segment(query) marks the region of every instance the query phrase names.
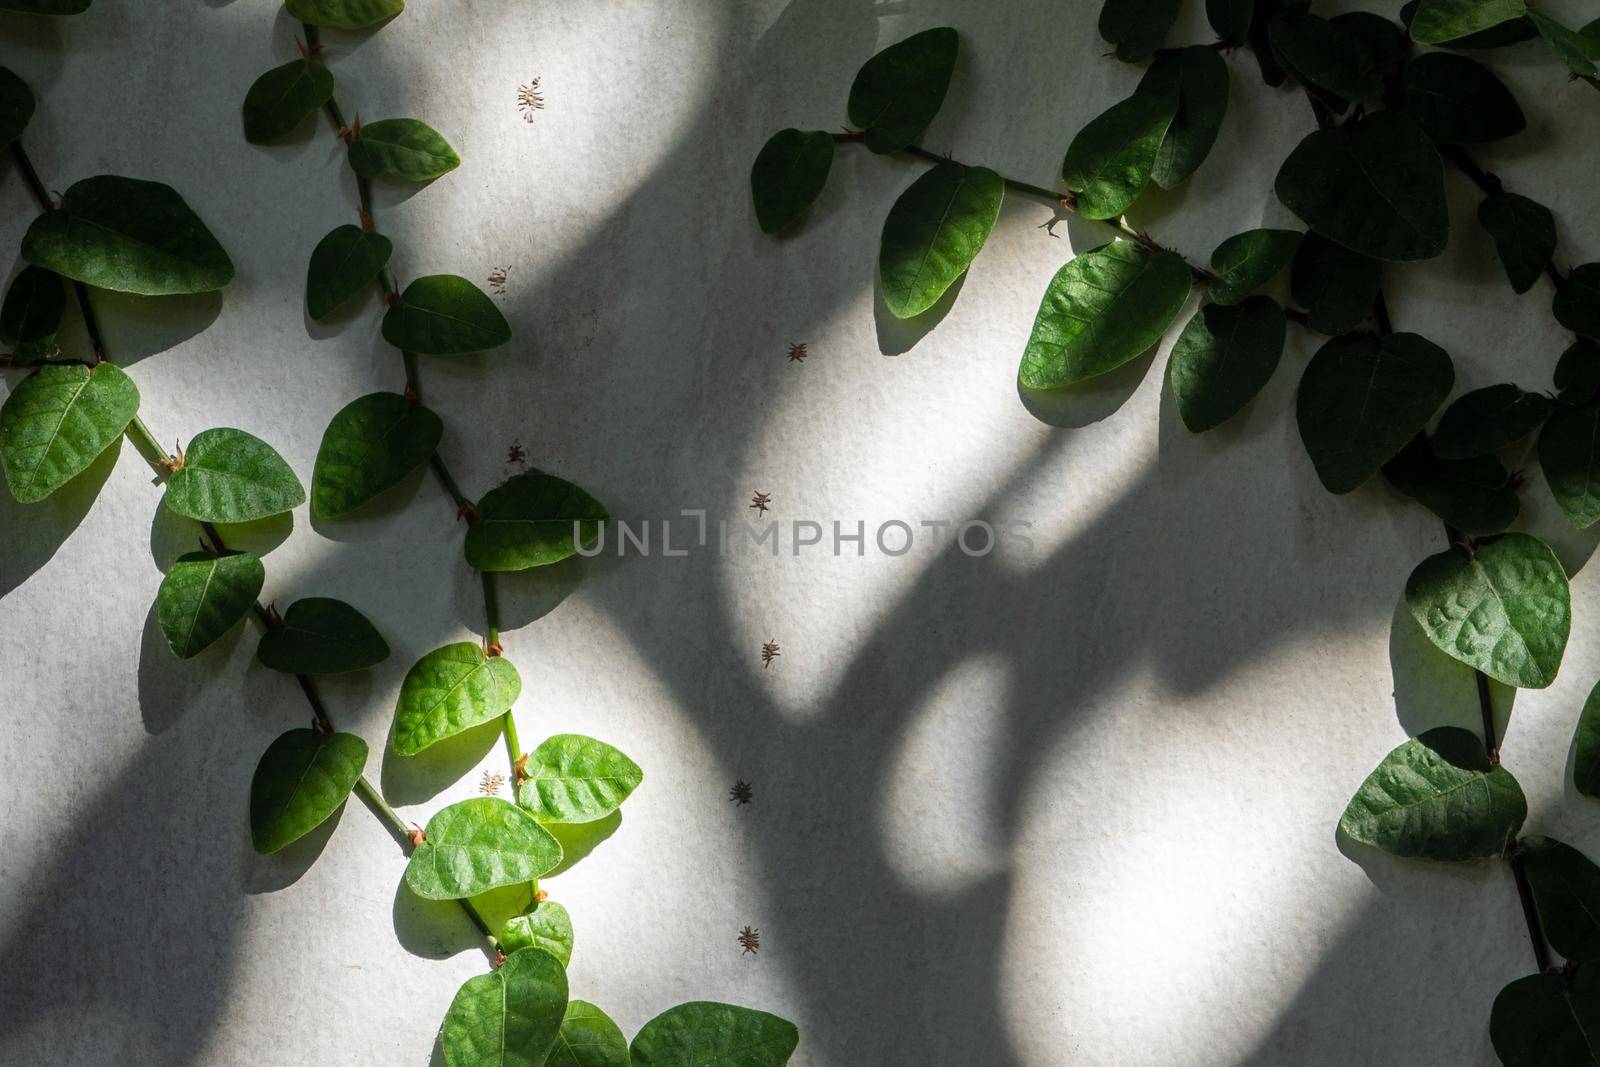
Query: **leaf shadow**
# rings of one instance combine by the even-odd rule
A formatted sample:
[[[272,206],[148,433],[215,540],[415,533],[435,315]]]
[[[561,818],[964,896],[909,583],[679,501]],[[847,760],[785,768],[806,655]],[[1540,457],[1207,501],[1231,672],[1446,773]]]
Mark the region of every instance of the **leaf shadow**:
[[[0,600],[12,592],[52,559],[82,523],[98,497],[120,456],[122,437],[118,439],[98,456],[85,470],[42,501],[29,504],[19,504],[6,487],[0,486],[0,528],[5,531],[5,555],[0,561]]]
[[[563,856],[561,863],[544,877],[553,878],[569,870],[588,856],[619,829],[622,821],[621,808],[600,819],[583,824],[546,824],[545,828],[553,835],[562,846]]]
[[[236,835],[240,849],[239,880],[240,889],[246,894],[253,895],[276,892],[294,885],[320,857],[332,835],[339,825],[349,804],[348,798],[333,813],[315,828],[279,851],[264,855],[257,852],[252,846],[247,817],[239,820],[242,825]]]
[[[434,744],[414,755],[404,756],[396,754],[391,740],[384,743],[381,773],[382,792],[390,803],[400,806],[424,803],[460,782],[464,775],[479,764],[500,738],[498,717]]]

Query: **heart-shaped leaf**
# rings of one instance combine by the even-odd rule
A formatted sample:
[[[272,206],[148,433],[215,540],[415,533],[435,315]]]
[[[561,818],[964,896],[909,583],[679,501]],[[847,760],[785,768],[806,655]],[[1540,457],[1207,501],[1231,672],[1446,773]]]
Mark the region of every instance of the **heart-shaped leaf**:
[[[1354,328],[1371,312],[1381,284],[1382,266],[1380,261],[1352,251],[1313,232],[1305,235],[1297,251],[1291,274],[1291,295],[1295,303],[1306,309],[1310,328],[1331,336],[1338,336]]]
[[[603,742],[582,735],[562,734],[550,737],[529,755],[526,766],[526,777],[517,787],[517,802],[544,823],[587,823],[600,819],[616,810],[642,781],[642,770],[622,752]]]
[[[580,1000],[569,1001],[556,1043],[545,1063],[545,1067],[631,1067],[628,1044],[619,1027],[600,1009],[594,1005]]]
[[[1205,0],[1206,18],[1219,39],[1235,43],[1243,43],[1249,34],[1254,8],[1254,0]]]
[[[1043,297],[1019,370],[1019,382],[1028,389],[1060,389],[1114,369],[1156,344],[1188,299],[1192,278],[1183,259],[1165,250],[1150,255],[1132,241],[1119,240],[1100,249],[1079,256],[1059,269]]]
[[[348,223],[336,228],[323,238],[314,250],[309,264],[306,287],[307,312],[315,321],[324,319],[340,306],[376,281],[392,256],[392,244],[386,236]]]
[[[604,507],[579,486],[544,472],[533,470],[515,476],[483,496],[476,508],[478,519],[468,530],[464,549],[468,564],[479,571],[514,571],[553,564],[574,555],[580,544],[587,549],[599,537],[602,524],[610,519]]]
[[[1117,58],[1125,62],[1139,62],[1153,55],[1160,49],[1180,10],[1181,0],[1104,0],[1098,23],[1098,31],[1103,40],[1115,47]]]
[[[92,369],[79,365],[53,365],[41,367],[17,384],[0,409],[0,456],[9,488],[18,502],[29,503],[43,499],[90,466],[99,455],[119,438],[139,409],[139,394],[131,379],[113,364],[102,363]]]
[[[1416,334],[1398,333],[1379,340],[1367,334],[1349,334],[1328,340],[1310,361],[1301,380],[1297,397],[1297,417],[1301,438],[1323,484],[1331,492],[1341,494],[1358,488],[1421,430],[1451,390],[1454,380],[1453,365],[1444,350]]]
[[[295,601],[283,616],[281,625],[274,626],[262,637],[257,650],[258,659],[269,668],[287,673],[306,675],[337,673],[366,669],[386,660],[390,653],[389,646],[371,622],[353,606],[338,599],[315,597]]]
[[[1464,459],[1488,454],[1521,440],[1538,428],[1551,415],[1552,405],[1545,396],[1525,391],[1512,384],[1500,384],[1471,391],[1458,398],[1443,412],[1432,438],[1433,452],[1442,459]]]
[[[942,106],[952,75],[959,48],[958,34],[950,27],[941,27],[922,31],[875,54],[858,71],[848,96],[849,123],[865,132],[865,144],[873,153],[896,152],[919,140]]]
[[[1168,368],[1180,416],[1188,429],[1196,434],[1212,428],[1232,417],[1265,386],[1279,362],[1286,334],[1286,320],[1281,307],[1268,296],[1254,296],[1235,306],[1208,303],[1191,318],[1173,346]]]
[[[1600,338],[1600,263],[1586,263],[1573,268],[1567,277],[1557,288],[1552,307],[1554,317],[1566,328],[1586,337]]]
[[[98,176],[75,183],[65,193],[60,210],[42,213],[30,226],[23,240],[23,258],[64,276],[101,288],[144,295],[163,295],[208,292],[224,288],[234,277],[234,264],[212,234],[176,191],[164,184],[114,176]]]
[[[1560,406],[1552,413],[1539,437],[1539,460],[1547,482],[1559,506],[1576,528],[1583,529],[1600,520],[1600,407],[1587,406],[1582,408]]]
[[[1521,688],[1545,688],[1554,682],[1568,638],[1571,620],[1568,579],[1555,555],[1543,542],[1519,532],[1477,542],[1474,551],[1456,545],[1421,562],[1408,579],[1405,596],[1408,608],[1433,643],[1449,655],[1502,683]]]
[[[398,483],[435,453],[443,433],[443,421],[432,411],[397,394],[379,393],[361,397],[339,410],[325,431],[314,465],[311,498],[311,513],[321,519],[334,519],[349,515]]]
[[[1575,734],[1573,779],[1577,790],[1585,796],[1600,797],[1600,682],[1590,692],[1581,712]]]
[[[1553,382],[1558,392],[1557,399],[1564,404],[1580,405],[1589,403],[1600,391],[1600,345],[1587,338],[1579,337],[1564,351],[1558,362],[1553,375]]]
[[[1420,0],[1409,24],[1410,34],[1419,43],[1435,44],[1462,38],[1523,16],[1527,10],[1524,0]]]
[[[326,736],[314,729],[293,729],[277,737],[263,755],[251,782],[250,817],[252,844],[258,853],[269,854],[280,850],[319,826],[343,804],[363,771],[369,751],[364,740],[352,734],[336,733]]]
[[[404,10],[404,0],[286,0],[286,11],[292,18],[315,26],[350,30],[363,28],[392,17]]]
[[[402,350],[427,355],[453,355],[485,351],[509,342],[512,336],[510,326],[492,299],[465,278],[451,274],[418,277],[408,285],[401,298],[390,307],[383,320],[382,331],[385,340]]]
[[[804,131],[788,127],[776,133],[765,144],[754,162],[751,173],[751,190],[758,222],[763,234],[777,233],[802,217],[823,190],[830,171],[835,151],[833,135],[825,131]]]
[[[1405,58],[1410,49],[1410,40],[1403,26],[1381,15],[1362,11],[1354,11],[1334,16],[1332,22],[1357,34],[1371,51],[1373,68],[1381,73]]]
[[[896,201],[885,222],[881,237],[879,272],[885,305],[896,318],[911,318],[929,309],[967,269],[982,247],[998,216],[1004,193],[1004,181],[992,170],[947,162],[935,166],[916,180]]]
[[[405,875],[406,883],[416,894],[427,899],[458,899],[477,895],[499,887],[530,882],[555,869],[563,857],[559,843],[532,816],[507,800],[486,796],[464,800],[438,811],[427,823],[424,841],[413,850]],[[545,956],[559,969],[560,963],[541,950],[535,954]]]
[[[565,969],[546,952],[527,949],[512,953],[497,970],[470,979],[457,991],[441,1027],[441,1046],[446,1067],[544,1067],[558,1036],[569,1001]]]
[[[783,1067],[798,1045],[798,1029],[790,1022],[772,1014],[734,1005],[702,1001],[680,1004],[651,1019],[637,1033],[631,1047],[632,1067]]]
[[[191,658],[225,635],[250,612],[264,584],[265,570],[259,558],[247,552],[232,552],[214,556],[201,551],[180,556],[168,571],[159,587],[156,604],[158,621],[174,654],[183,659]]]
[[[393,734],[393,749],[399,755],[413,755],[433,744],[506,713],[520,694],[521,679],[513,665],[503,657],[489,657],[476,643],[462,642],[437,648],[415,663],[404,679],[399,696]]]
[[[1490,1037],[1502,1067],[1585,1067],[1600,1061],[1600,1034],[1593,1023],[1600,1018],[1600,966],[1581,967],[1570,977],[1558,972],[1538,973],[1511,982],[1496,995],[1491,1012]]]
[[[1270,27],[1273,20],[1281,16],[1304,14],[1309,8],[1309,0],[1259,0],[1253,6],[1247,41],[1259,68],[1263,82],[1270,86],[1277,87],[1285,81],[1287,74],[1280,65],[1270,42]]]
[[[1526,128],[1526,118],[1509,90],[1488,68],[1468,58],[1444,52],[1428,52],[1407,63],[1404,72],[1403,110],[1438,144],[1468,144],[1491,141],[1512,136]]]
[[[1274,19],[1269,26],[1269,40],[1278,58],[1304,84],[1322,88],[1341,98],[1371,104],[1382,101],[1383,81],[1375,66],[1375,56],[1364,38],[1345,25],[1312,15],[1304,14]]]
[[[1383,260],[1420,260],[1439,255],[1448,243],[1449,225],[1440,158],[1431,142],[1413,120],[1396,111],[1381,111],[1364,117],[1352,128],[1318,129],[1304,138],[1281,167],[1274,186],[1279,199],[1314,230],[1354,251]]]
[[[529,947],[542,949],[557,958],[564,968],[570,961],[575,939],[570,916],[565,908],[557,902],[547,900],[537,903],[526,913],[513,917],[503,925],[498,938],[501,950],[510,953]]]
[[[1533,894],[1542,929],[1551,947],[1572,962],[1582,964],[1600,960],[1600,869],[1579,850],[1551,838],[1530,835],[1519,841],[1522,865]]]
[[[1224,305],[1237,304],[1252,292],[1270,281],[1292,263],[1304,235],[1297,231],[1277,229],[1254,229],[1230,237],[1222,242],[1210,256],[1210,266],[1216,278],[1209,283],[1208,296],[1213,303]]]
[[[244,523],[286,512],[305,502],[305,490],[291,468],[269,444],[250,434],[233,428],[215,428],[204,431],[192,440],[180,466],[168,479],[165,496],[166,505],[177,514],[203,522]]]
[[[1554,218],[1548,208],[1528,198],[1516,194],[1502,193],[1485,198],[1479,205],[1478,216],[1480,223],[1492,238],[1511,286],[1519,295],[1531,288],[1550,263],[1557,246]]]
[[[1176,53],[1158,55],[1137,88],[1136,95],[1177,96],[1177,110],[1166,131],[1151,168],[1150,177],[1162,188],[1175,188],[1196,171],[1212,148],[1226,113],[1228,96],[1228,78],[1226,65],[1214,48],[1192,45]]]
[[[1491,764],[1477,735],[1454,726],[1430,730],[1394,749],[1365,780],[1341,816],[1340,829],[1352,839],[1396,856],[1447,861],[1497,856],[1521,827],[1527,812],[1525,796],[1514,778],[1498,764]]]
[[[258,144],[269,143],[288,135],[306,118],[325,105],[335,91],[335,78],[322,63],[304,59],[298,59],[268,71],[259,77],[247,92],[242,111],[244,131],[247,142]]]
[[[1520,510],[1520,503],[1504,466],[1491,454],[1462,459],[1443,459],[1438,456],[1425,437],[1420,434],[1382,468],[1384,476],[1399,491],[1430,510],[1448,525],[1469,536],[1484,536],[1502,532],[1515,520]]]
[[[1116,104],[1087,124],[1072,141],[1063,160],[1062,180],[1075,195],[1077,214],[1090,219],[1118,218],[1136,200],[1150,178],[1166,134],[1177,113],[1178,95],[1170,83],[1158,82]]]
[[[8,290],[0,310],[0,341],[12,347],[13,358],[20,363],[46,358],[54,351],[56,338],[65,304],[66,294],[63,279],[55,273],[36,266],[28,266],[18,273]]]
[[[0,148],[6,147],[22,135],[33,115],[36,105],[34,97],[28,85],[10,69],[0,65]]]
[[[444,137],[427,124],[415,119],[399,118],[376,121],[362,126],[359,134],[349,144],[347,155],[350,167],[361,177],[372,178],[390,177],[411,182],[431,181],[455,169],[460,163],[460,158]]]
[[[1575,76],[1586,78],[1600,77],[1600,37],[1593,37],[1572,30],[1536,10],[1529,9],[1527,13],[1527,18],[1539,34]]]
[[[13,11],[26,13],[52,15],[67,15],[83,13],[89,9],[91,0],[0,0],[0,11]]]

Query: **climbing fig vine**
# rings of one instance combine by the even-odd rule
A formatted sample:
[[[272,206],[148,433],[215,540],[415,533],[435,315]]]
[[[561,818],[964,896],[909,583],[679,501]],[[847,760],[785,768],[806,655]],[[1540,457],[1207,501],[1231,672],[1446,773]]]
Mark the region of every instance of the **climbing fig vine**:
[[[1307,455],[1326,490],[1344,495],[1380,478],[1442,520],[1445,547],[1417,564],[1403,591],[1409,616],[1437,649],[1474,670],[1483,733],[1450,726],[1428,730],[1391,751],[1357,790],[1338,825],[1348,840],[1397,856],[1438,862],[1503,861],[1510,870],[1527,924],[1536,971],[1507,985],[1487,1009],[1490,1042],[1505,1065],[1600,1064],[1600,866],[1566,843],[1522,834],[1528,802],[1501,756],[1490,679],[1513,688],[1547,688],[1559,671],[1572,624],[1568,576],[1551,548],[1516,530],[1522,477],[1508,472],[1499,454],[1536,438],[1539,467],[1560,511],[1580,530],[1600,520],[1600,263],[1560,269],[1553,213],[1476,164],[1469,146],[1519,135],[1527,124],[1519,105],[1482,53],[1539,37],[1567,69],[1548,76],[1553,90],[1570,77],[1600,90],[1600,19],[1574,30],[1520,0],[1411,0],[1394,20],[1373,12],[1317,16],[1308,0],[1205,0],[1215,42],[1167,46],[1182,0],[1105,0],[1097,28],[1120,61],[1147,64],[1133,94],[1087,122],[1065,148],[1058,186],[1043,187],[936,154],[919,143],[945,101],[959,49],[954,28],[920,31],[869,58],[850,85],[844,132],[782,129],[759,150],[750,174],[756,222],[768,234],[797,226],[825,187],[838,145],[861,145],[874,154],[908,153],[932,164],[887,210],[877,264],[883,307],[898,319],[926,314],[974,264],[1009,193],[1104,226],[1105,240],[1064,263],[1046,288],[1017,368],[1025,392],[1066,391],[1152,351],[1201,289],[1201,299],[1171,345],[1166,378],[1184,426],[1198,434],[1225,423],[1251,403],[1277,370],[1290,326],[1325,338],[1300,374],[1294,414]],[[1574,338],[1553,364],[1553,391],[1534,391],[1506,381],[1469,390],[1445,407],[1458,382],[1449,353],[1424,336],[1394,329],[1383,290],[1386,264],[1436,258],[1450,242],[1445,172],[1456,171],[1482,193],[1476,219],[1493,241],[1510,290],[1524,295],[1546,278],[1549,312]],[[1304,98],[1309,129],[1283,160],[1272,190],[1305,229],[1256,229],[1225,237],[1204,264],[1186,259],[1125,219],[1147,189],[1180,187],[1205,161],[1226,118],[1230,81],[1246,75],[1226,57],[1246,48],[1264,82]],[[1600,684],[1578,717],[1573,777],[1579,793],[1600,798]]]

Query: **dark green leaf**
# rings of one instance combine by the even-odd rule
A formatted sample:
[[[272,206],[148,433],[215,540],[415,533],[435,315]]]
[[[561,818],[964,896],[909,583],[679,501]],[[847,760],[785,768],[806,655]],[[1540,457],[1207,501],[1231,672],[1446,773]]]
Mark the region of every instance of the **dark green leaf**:
[[[560,844],[533,817],[514,804],[496,797],[484,796],[462,801],[440,810],[427,823],[424,841],[414,849],[406,870],[406,883],[416,894],[427,899],[458,899],[477,895],[499,887],[530,882],[558,866],[562,856]],[[558,970],[561,964],[540,949],[533,954],[548,958]]]
[[[1385,17],[1364,11],[1354,11],[1332,17],[1332,22],[1357,34],[1371,51],[1373,67],[1381,73],[1406,57],[1410,47],[1410,43],[1404,27]]]
[[[64,15],[79,14],[89,9],[91,0],[0,0],[0,11],[14,11],[26,13],[52,15]]]
[[[1600,869],[1580,851],[1557,840],[1531,835],[1520,840],[1521,860],[1536,903],[1540,924],[1551,947],[1572,962],[1582,964],[1600,960]]]
[[[326,736],[314,729],[293,729],[279,736],[262,756],[251,783],[250,814],[252,845],[259,854],[275,853],[316,828],[342,805],[364,770],[368,752],[366,742],[353,734],[337,733]]]
[[[8,68],[0,66],[0,148],[7,147],[24,132],[35,111],[35,100],[30,88],[24,81]]]
[[[1525,17],[1517,17],[1491,26],[1480,31],[1447,41],[1431,42],[1448,49],[1492,49],[1519,43],[1537,36],[1537,31]],[[1401,7],[1400,20],[1409,28],[1419,4],[1419,0],[1409,0]]]
[[[1594,77],[1600,74],[1600,40],[1574,31],[1535,10],[1529,9],[1526,16],[1538,33],[1574,74],[1580,77]]]
[[[1266,296],[1254,296],[1235,306],[1206,304],[1190,320],[1175,343],[1168,366],[1178,409],[1186,427],[1195,434],[1212,428],[1232,417],[1266,385],[1278,363],[1285,339],[1286,320],[1280,305]]]
[[[1342,98],[1372,104],[1382,100],[1383,83],[1375,67],[1375,56],[1364,38],[1348,27],[1313,15],[1300,15],[1276,19],[1269,25],[1269,40],[1280,59],[1303,84],[1320,87]]]
[[[460,164],[460,157],[437,130],[418,120],[401,118],[382,120],[364,125],[348,147],[348,163],[357,175],[368,178],[391,177],[410,182],[427,182],[453,170]]]
[[[452,275],[421,276],[410,283],[399,300],[390,307],[383,320],[382,331],[385,340],[402,350],[429,355],[457,355],[488,350],[510,342],[510,326],[492,299],[465,278]]]
[[[1576,333],[1593,338],[1600,338],[1600,263],[1586,263],[1573,268],[1568,276],[1558,287],[1553,300],[1552,310],[1555,318],[1564,326]]]
[[[308,269],[306,288],[307,310],[312,319],[321,321],[345,302],[373,284],[389,261],[392,253],[392,244],[386,236],[348,223],[336,228],[321,240],[313,252]]]
[[[49,356],[52,351],[65,305],[66,292],[62,277],[44,268],[29,266],[18,273],[7,292],[0,314],[0,341],[12,347],[14,356],[19,363]]]
[[[574,944],[574,933],[569,914],[561,904],[547,900],[542,902],[536,902],[530,910],[507,921],[502,927],[498,939],[502,951],[509,953],[528,947],[543,949],[557,958],[564,967],[570,962]]]
[[[1062,180],[1075,195],[1077,213],[1086,219],[1118,218],[1136,199],[1149,180],[1168,129],[1177,113],[1178,94],[1156,85],[1113,106],[1086,125],[1071,142],[1063,161]]]
[[[1585,796],[1600,797],[1600,682],[1590,692],[1581,712],[1575,734],[1573,779],[1576,789]]]
[[[497,970],[469,979],[456,993],[441,1028],[441,1045],[445,1067],[542,1067],[556,1044],[567,1005],[568,989],[565,970],[551,955],[534,948],[512,953]]]
[[[544,1067],[631,1067],[628,1044],[620,1029],[601,1009],[584,1001],[574,1000],[569,1002],[558,1039]]]
[[[1435,44],[1450,41],[1494,27],[1504,22],[1523,16],[1527,10],[1524,0],[1421,0],[1409,25],[1411,36],[1420,43]]]
[[[119,438],[139,409],[139,394],[130,378],[111,363],[102,363],[92,369],[78,365],[43,366],[17,384],[0,409],[0,456],[11,492],[20,503],[40,501],[90,466],[97,457]]]
[[[1202,46],[1191,46],[1176,53],[1159,55],[1139,84],[1135,95],[1155,95],[1164,100],[1176,93],[1178,102],[1176,113],[1167,129],[1151,169],[1150,178],[1163,188],[1174,188],[1197,170],[1212,148],[1226,112],[1228,96],[1228,77],[1226,64],[1214,49]]]
[[[1258,0],[1253,6],[1248,40],[1250,48],[1258,64],[1264,83],[1275,87],[1282,84],[1287,76],[1274,53],[1270,41],[1270,25],[1276,17],[1304,14],[1309,8],[1309,0]]]
[[[851,86],[848,101],[848,114],[851,125],[865,131],[865,142],[870,151],[880,154],[897,151],[918,141],[939,112],[949,86],[959,48],[958,34],[950,27],[941,27],[922,31],[875,54],[861,67]]]
[[[265,571],[262,562],[251,553],[235,552],[214,556],[202,552],[183,555],[170,568],[159,587],[156,605],[159,623],[174,654],[184,659],[194,656],[222,637],[249,613],[264,583]]]
[[[1526,392],[1512,384],[1502,384],[1470,391],[1453,402],[1442,415],[1432,439],[1433,453],[1444,459],[1464,459],[1488,454],[1521,440],[1538,428],[1551,413],[1551,402],[1543,395]]]
[[[77,182],[66,191],[61,208],[36,217],[25,235],[22,248],[24,259],[64,276],[102,288],[142,295],[166,295],[214,291],[227,285],[234,277],[234,265],[219,243],[176,191],[164,184],[114,176],[99,176]]]
[[[1496,856],[1515,835],[1528,813],[1523,792],[1512,776],[1500,766],[1491,764],[1477,735],[1455,726],[1432,729],[1394,749],[1363,783],[1340,818],[1340,829],[1354,840],[1400,857],[1455,861]]]
[[[1419,435],[1382,468],[1385,477],[1399,491],[1430,510],[1448,525],[1469,536],[1491,535],[1504,531],[1518,516],[1520,504],[1503,465],[1494,455],[1481,455],[1464,459],[1442,459],[1437,456],[1425,437]]]
[[[269,668],[291,674],[313,675],[361,670],[386,660],[390,653],[389,646],[371,622],[353,606],[338,599],[315,597],[295,601],[283,616],[282,622],[263,635],[257,650],[258,659]]]
[[[1245,41],[1249,33],[1254,5],[1253,0],[1206,0],[1205,8],[1208,21],[1219,39],[1240,43]]]
[[[822,192],[831,168],[835,150],[833,135],[825,131],[804,131],[788,127],[773,135],[762,148],[752,167],[751,187],[758,223],[763,233],[776,233],[798,220]]]
[[[1354,252],[1315,233],[1306,233],[1296,253],[1291,278],[1291,293],[1293,300],[1307,311],[1309,324],[1313,330],[1332,336],[1343,334],[1357,326],[1371,312],[1381,284],[1382,266],[1381,261]]]
[[[1510,91],[1488,68],[1468,58],[1444,52],[1428,52],[1412,60],[1405,66],[1403,108],[1437,144],[1468,144],[1497,140],[1515,135],[1526,127],[1526,118]]]
[[[579,486],[535,469],[513,477],[484,496],[477,504],[478,521],[469,526],[464,550],[468,564],[479,571],[514,571],[553,564],[574,554],[580,543],[586,548],[594,543],[609,516],[603,506]]]
[[[1570,595],[1566,574],[1546,544],[1526,534],[1509,533],[1478,542],[1472,553],[1458,545],[1424,560],[1412,573],[1406,585],[1407,607],[1435,645],[1456,659],[1508,685],[1523,688],[1545,688],[1555,680],[1570,630]]]
[[[322,107],[334,95],[335,79],[322,63],[299,59],[268,71],[255,81],[247,93],[242,112],[246,141],[257,144],[268,143],[288,135],[306,118]]]
[[[1557,239],[1553,214],[1541,204],[1516,194],[1500,193],[1481,201],[1478,211],[1479,221],[1492,238],[1511,286],[1519,294],[1530,289],[1550,263],[1556,249]]]
[[[1600,520],[1600,407],[1581,407],[1559,406],[1551,415],[1539,437],[1539,460],[1547,482],[1559,506],[1576,528],[1583,529]]]
[[[1446,248],[1449,227],[1441,163],[1435,148],[1415,122],[1399,112],[1381,111],[1362,118],[1352,129],[1332,128],[1315,130],[1300,142],[1280,169],[1274,186],[1279,199],[1314,230],[1356,252],[1386,260],[1414,260],[1435,257]]]
[[[517,803],[545,823],[587,823],[603,818],[621,805],[643,779],[642,769],[616,748],[592,738],[574,734],[560,734],[547,739],[528,757],[525,779],[517,787]]]
[[[228,427],[205,430],[191,441],[180,466],[167,481],[165,504],[176,513],[201,522],[244,523],[289,511],[306,501],[305,490],[291,468],[270,445],[246,432]]]
[[[1297,417],[1301,438],[1323,484],[1331,493],[1348,493],[1361,485],[1421,430],[1453,387],[1454,375],[1450,357],[1440,348],[1416,334],[1397,333],[1380,340],[1366,334],[1349,334],[1328,340],[1309,362],[1297,392]]]
[[[1019,370],[1019,382],[1028,389],[1059,389],[1113,370],[1156,344],[1186,302],[1193,280],[1183,259],[1165,250],[1150,255],[1132,241],[1120,240],[1071,260],[1056,273],[1042,299]]]
[[[783,1067],[798,1045],[798,1031],[792,1023],[768,1013],[733,1005],[708,1002],[688,1002],[669,1009],[646,1023],[635,1037],[631,1047],[632,1067]]]
[[[1496,996],[1491,1013],[1490,1037],[1502,1067],[1593,1067],[1600,1059],[1600,966],[1580,968],[1571,978],[1559,972],[1535,974],[1511,982]]]
[[[924,173],[897,199],[884,224],[881,240],[879,270],[885,305],[896,318],[912,318],[930,308],[966,270],[982,247],[999,214],[1004,192],[1004,181],[990,169],[945,162]]]
[[[378,393],[358,398],[339,411],[326,429],[315,461],[311,499],[311,512],[320,519],[336,519],[350,514],[397,484],[435,453],[444,430],[438,415],[398,394]]]
[[[521,687],[520,677],[512,664],[502,657],[488,657],[480,645],[463,641],[433,650],[413,665],[403,681],[398,700],[393,735],[393,748],[398,755],[413,755],[438,742],[507,713],[517,698]]]
[[[1104,0],[1098,23],[1099,34],[1106,42],[1115,46],[1117,58],[1126,62],[1137,62],[1149,58],[1160,49],[1180,10],[1181,0]]]
[[[1275,229],[1255,229],[1232,236],[1221,243],[1210,256],[1210,266],[1216,277],[1209,285],[1208,294],[1212,302],[1225,305],[1238,303],[1251,293],[1269,282],[1290,264],[1300,246],[1303,235],[1298,231]]]
[[[1565,404],[1581,405],[1590,402],[1600,391],[1600,345],[1587,338],[1579,337],[1562,353],[1554,372],[1553,381],[1558,393],[1558,400]]]
[[[404,10],[404,0],[286,0],[287,13],[294,19],[317,26],[341,29],[361,29],[394,16]]]

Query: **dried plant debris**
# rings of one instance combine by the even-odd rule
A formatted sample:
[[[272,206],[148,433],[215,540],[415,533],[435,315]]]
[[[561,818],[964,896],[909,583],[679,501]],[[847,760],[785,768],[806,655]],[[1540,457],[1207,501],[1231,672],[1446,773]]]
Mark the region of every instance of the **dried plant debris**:
[[[737,780],[731,789],[729,799],[738,806],[751,803],[753,799],[753,786],[742,780]]]

